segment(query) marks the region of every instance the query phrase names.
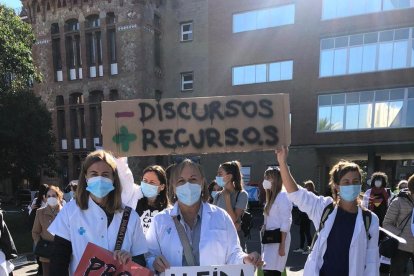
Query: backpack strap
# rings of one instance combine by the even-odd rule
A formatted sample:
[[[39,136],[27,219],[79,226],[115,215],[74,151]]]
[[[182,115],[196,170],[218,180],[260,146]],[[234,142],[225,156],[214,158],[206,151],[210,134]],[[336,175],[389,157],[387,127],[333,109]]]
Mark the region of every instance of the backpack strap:
[[[372,215],[370,211],[368,210],[362,210],[363,220],[366,232],[366,234],[369,241],[371,238],[371,234],[370,236],[369,230],[371,223],[372,219]]]
[[[333,203],[329,203],[324,209],[322,213],[322,214],[318,230],[315,233],[313,237],[311,246],[310,250],[312,250],[317,239],[321,230],[322,230],[327,219],[334,209],[334,207]]]

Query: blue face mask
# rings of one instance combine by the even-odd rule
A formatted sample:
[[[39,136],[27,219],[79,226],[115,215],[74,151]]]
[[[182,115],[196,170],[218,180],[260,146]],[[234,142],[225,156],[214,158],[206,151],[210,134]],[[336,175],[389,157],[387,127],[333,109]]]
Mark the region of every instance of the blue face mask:
[[[215,198],[220,191],[212,191],[211,195],[213,199]]]
[[[98,198],[103,198],[107,195],[112,191],[114,190],[113,181],[110,179],[105,177],[99,176],[96,177],[92,177],[87,180],[87,185],[86,190],[88,191]]]
[[[355,200],[359,195],[361,191],[361,185],[359,184],[356,184],[352,185],[346,185],[342,186],[342,185],[339,186],[340,190],[340,196],[343,200],[351,202]]]
[[[177,187],[176,190],[176,194],[179,201],[184,204],[188,206],[192,206],[193,205],[199,200],[200,200],[201,192],[201,185],[199,184],[195,184],[187,182],[187,183]]]
[[[216,176],[215,180],[218,185],[218,186],[223,187],[225,186],[225,183],[223,177],[220,176]]]
[[[158,186],[152,185],[147,183],[143,181],[141,181],[141,190],[144,196],[148,198],[152,198],[157,196],[158,194]]]

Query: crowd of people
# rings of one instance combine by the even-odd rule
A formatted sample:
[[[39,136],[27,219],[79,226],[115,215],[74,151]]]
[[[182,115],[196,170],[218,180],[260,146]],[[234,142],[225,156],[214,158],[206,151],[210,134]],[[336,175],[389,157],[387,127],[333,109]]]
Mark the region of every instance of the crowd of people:
[[[362,172],[359,166],[353,162],[341,161],[334,165],[330,172],[330,185],[332,196],[325,197],[318,194],[312,181],[305,181],[302,186],[297,184],[287,165],[288,148],[283,146],[274,151],[279,165],[264,170],[262,185],[266,195],[263,211],[264,222],[260,232],[262,247],[261,253],[246,251],[246,235],[242,228],[242,218],[248,207],[248,194],[243,188],[241,166],[238,161],[225,162],[219,165],[215,179],[208,183],[201,166],[188,158],[165,169],[158,165],[151,165],[143,170],[140,185],[136,185],[125,158],[116,158],[109,152],[100,150],[90,153],[83,162],[78,181],[71,181],[63,192],[56,185],[41,185],[37,196],[29,208],[29,217],[33,225],[32,232],[34,253],[38,256],[39,275],[73,275],[89,242],[112,252],[114,259],[122,265],[132,261],[157,273],[163,272],[170,267],[239,264],[251,264],[263,271],[263,275],[282,275],[285,268],[291,243],[292,208],[299,208],[300,247],[292,251],[309,254],[304,269],[304,275],[380,275],[380,266],[389,269],[390,275],[404,275],[414,252],[414,226],[413,221],[414,195],[414,176],[400,183],[395,192],[391,192],[386,174],[379,172],[373,173],[369,182],[371,186],[362,196]],[[399,244],[397,252],[388,260],[380,256],[379,245],[386,235],[379,231],[381,227],[405,239],[406,243]],[[3,220],[0,215],[2,225],[1,240],[8,236],[9,246],[1,245],[0,262],[12,265],[9,261],[17,252]],[[311,221],[317,231],[312,239],[310,233]],[[126,225],[120,244],[119,237],[121,225]],[[10,274],[13,268],[4,266],[4,271]]]

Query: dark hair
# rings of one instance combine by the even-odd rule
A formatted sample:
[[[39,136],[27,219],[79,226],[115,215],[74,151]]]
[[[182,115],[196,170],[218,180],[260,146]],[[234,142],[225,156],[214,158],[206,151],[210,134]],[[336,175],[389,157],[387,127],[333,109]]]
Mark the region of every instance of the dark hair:
[[[384,188],[388,185],[388,176],[383,172],[374,172],[371,177],[371,187],[375,187],[375,181],[380,180],[382,181],[381,187]]]
[[[218,167],[221,167],[227,174],[231,174],[232,176],[232,181],[234,182],[236,191],[240,191],[243,189],[242,186],[242,177],[240,168],[241,166],[239,161],[229,161],[224,163],[223,163]]]
[[[110,153],[104,150],[97,150],[90,153],[85,159],[82,165],[81,170],[79,177],[78,186],[75,197],[77,205],[83,210],[88,209],[88,205],[89,197],[90,192],[86,190],[87,185],[86,181],[86,177],[87,171],[93,164],[98,162],[103,161],[111,167],[113,174],[113,182],[114,190],[112,191],[106,196],[102,206],[103,206],[106,211],[112,214],[118,211],[122,210],[121,189],[122,189],[114,156]]]
[[[157,196],[155,202],[155,207],[160,211],[168,207],[170,204],[167,194],[168,189],[167,180],[166,174],[164,169],[161,166],[157,165],[153,165],[148,167],[143,170],[143,175],[144,175],[148,172],[154,172],[159,180],[161,185],[165,185],[165,187]],[[138,205],[143,204],[145,204],[147,208],[148,207],[147,203],[148,203],[146,196],[138,201]],[[145,206],[141,206],[139,207],[143,207]]]
[[[39,187],[38,193],[37,196],[35,203],[36,206],[40,207],[45,196],[48,190],[49,186],[48,184],[41,184]]]
[[[340,160],[338,163],[333,166],[329,174],[330,176],[330,180],[329,184],[331,188],[333,198],[337,203],[339,198],[335,188],[335,185],[339,185],[339,183],[343,176],[349,172],[353,171],[358,172],[361,181],[362,176],[362,172],[360,168],[356,163],[344,160]]]

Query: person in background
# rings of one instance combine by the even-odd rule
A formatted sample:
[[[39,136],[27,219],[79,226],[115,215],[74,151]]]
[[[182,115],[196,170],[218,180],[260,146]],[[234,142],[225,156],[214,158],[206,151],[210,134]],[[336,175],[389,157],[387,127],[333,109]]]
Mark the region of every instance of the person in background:
[[[388,182],[388,178],[386,174],[382,172],[374,172],[371,177],[371,188],[367,190],[364,194],[363,199],[363,206],[373,212],[378,216],[380,225],[381,226],[388,208],[390,202],[393,196],[392,192],[387,188]]]
[[[213,204],[227,211],[231,218],[236,228],[243,251],[246,249],[245,238],[244,233],[241,228],[241,218],[247,208],[248,202],[248,194],[243,188],[241,171],[240,170],[240,163],[237,161],[231,161],[220,164],[218,170],[216,180],[217,184],[224,189],[216,195]]]
[[[408,187],[408,181],[406,180],[400,180],[396,187],[396,190],[394,190],[394,196],[398,194],[401,190],[409,188]]]
[[[247,254],[242,251],[233,222],[228,214],[222,209],[207,203],[209,197],[207,184],[204,175],[200,166],[187,158],[172,169],[169,184],[171,196],[178,198],[173,208],[166,209],[155,216],[149,230],[146,235],[149,249],[147,257],[148,267],[160,273],[171,267],[220,265],[250,263],[257,266],[262,264],[260,256],[257,252]]]
[[[32,230],[32,236],[35,246],[40,240],[44,240],[48,241],[53,242],[54,237],[47,230],[50,225],[56,217],[62,207],[63,195],[62,191],[58,187],[50,185],[46,192],[46,206],[36,210],[36,215],[34,223]],[[50,275],[50,259],[43,257],[39,256],[39,259],[42,264],[43,276],[47,276]]]
[[[300,247],[292,251],[298,253],[309,254],[312,241],[311,230],[311,221],[306,213],[299,210],[299,216],[300,222],[299,226],[300,240]],[[304,188],[318,196],[319,195],[316,191],[315,189],[315,185],[312,180],[308,180],[303,183]],[[305,239],[306,238],[307,245],[305,248]]]
[[[218,192],[220,192],[223,188],[219,186],[215,180],[214,180],[212,181],[211,181],[208,187],[209,193],[210,196],[208,201],[209,203],[213,203],[216,196],[217,196]]]
[[[264,176],[263,187],[266,192],[266,203],[264,207],[264,223],[262,231],[280,229],[281,239],[280,243],[270,243],[262,245],[262,258],[265,264],[263,268],[264,276],[274,276],[281,275],[285,268],[291,240],[290,229],[292,222],[291,211],[292,213],[292,203],[288,200],[286,192],[282,191],[282,181],[279,169],[277,168],[270,168],[265,171]]]
[[[105,150],[98,150],[89,154],[85,159],[82,165],[75,199],[66,204],[48,229],[54,236],[54,252],[51,259],[50,268],[50,275],[73,275],[85,250],[86,246],[90,242],[112,252],[114,257],[120,264],[125,264],[131,260],[145,267],[145,259],[144,255],[147,251],[147,247],[139,216],[135,211],[125,207],[122,203],[121,194],[121,186],[116,163],[114,156]],[[123,216],[126,211],[130,213],[122,245],[120,250],[115,250],[115,244]]]
[[[36,215],[36,210],[38,209],[46,206],[46,191],[48,190],[49,186],[50,185],[45,184],[41,184],[38,189],[37,196],[33,201],[28,210],[29,218],[29,229],[32,229],[33,227]],[[42,267],[42,262],[40,262],[39,257],[36,257],[37,265],[38,263],[37,275],[41,275],[43,270]]]
[[[275,150],[280,169],[283,184],[287,191],[289,200],[298,206],[300,210],[305,211],[315,225],[319,225],[326,210],[326,206],[332,206],[331,212],[327,215],[311,252],[308,256],[304,269],[304,275],[337,276],[359,276],[364,275],[379,276],[379,253],[378,249],[379,221],[377,216],[369,211],[364,212],[360,205],[358,197],[361,190],[361,170],[357,164],[343,160],[334,165],[330,172],[330,182],[333,198],[329,197],[317,196],[313,193],[297,185],[289,170],[287,162],[288,147],[282,146]],[[370,224],[365,226],[364,217],[367,213],[370,218]]]
[[[393,276],[407,275],[407,264],[410,258],[414,261],[414,231],[412,223],[412,216],[414,205],[414,174],[408,180],[408,189],[401,190],[398,195],[391,203],[386,213],[383,223],[384,228],[405,239],[407,243],[405,244],[400,243],[396,254],[391,258],[390,275]]]
[[[140,217],[144,233],[145,234],[150,226],[154,216],[158,213],[166,208],[170,207],[170,205],[167,194],[167,180],[166,175],[164,169],[160,166],[156,165],[152,165],[144,169],[143,173],[143,177],[141,183],[141,190],[144,197],[139,200],[136,207],[136,211]]]
[[[64,196],[63,196],[65,201],[68,202],[74,198],[75,196],[78,183],[78,180],[72,180],[66,187],[64,190]]]
[[[14,243],[13,239],[11,235],[4,219],[2,211],[0,209],[0,275],[7,275],[12,276],[13,274],[14,265],[10,260],[17,258],[17,250]]]

